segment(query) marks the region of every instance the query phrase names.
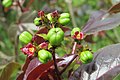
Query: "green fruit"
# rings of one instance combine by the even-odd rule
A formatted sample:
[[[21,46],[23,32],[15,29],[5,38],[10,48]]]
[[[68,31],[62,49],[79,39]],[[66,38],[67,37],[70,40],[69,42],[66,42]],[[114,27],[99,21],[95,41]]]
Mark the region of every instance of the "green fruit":
[[[32,36],[29,32],[25,31],[21,33],[19,37],[19,40],[24,43],[26,44],[30,42],[32,40]]]
[[[2,3],[3,6],[6,7],[10,7],[12,4],[12,0],[3,0]]]
[[[69,18],[70,16],[70,14],[68,13],[62,13],[60,16],[60,18]]]
[[[37,18],[37,16],[34,20],[34,24],[37,26],[41,25],[41,21],[40,23],[41,19],[42,18]]]
[[[71,36],[72,36],[76,33],[74,32],[80,31],[80,28],[76,27],[77,28],[73,28],[71,32]]]
[[[43,49],[39,51],[38,52],[38,58],[42,63],[46,63],[47,61],[51,60],[52,56],[52,54],[48,51]]]
[[[70,19],[68,18],[59,18],[58,22],[59,20],[59,24],[60,23],[63,25],[65,25],[69,23],[70,21]]]
[[[70,21],[70,14],[68,13],[62,13],[59,18],[58,21],[60,23],[63,25],[65,25],[69,23]]]
[[[53,20],[50,12],[49,14],[47,14],[48,21],[49,19],[51,23]]]
[[[82,53],[81,51],[80,57],[80,61],[85,64],[86,64],[92,61],[93,59],[93,54],[89,51],[83,51]]]
[[[47,35],[47,38],[51,45],[54,46],[59,46],[64,39],[64,33],[61,28],[54,28],[50,29]]]

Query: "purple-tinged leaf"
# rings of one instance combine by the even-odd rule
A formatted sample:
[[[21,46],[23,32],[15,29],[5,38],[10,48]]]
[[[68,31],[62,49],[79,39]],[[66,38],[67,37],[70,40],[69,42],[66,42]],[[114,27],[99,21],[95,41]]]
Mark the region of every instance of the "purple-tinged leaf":
[[[0,80],[10,80],[11,75],[17,70],[21,67],[21,65],[15,62],[12,62],[6,65],[6,66],[2,71],[2,72],[0,76]]]
[[[120,13],[115,14],[111,14],[103,12],[103,13],[102,13],[97,12],[93,13],[90,19],[84,27],[83,26],[82,32],[86,34],[92,34],[96,32],[100,32],[99,31],[112,29],[118,26],[119,24],[120,26]]]
[[[90,63],[85,65],[86,64],[81,64],[79,68],[75,71],[74,71],[73,75],[70,76],[69,80],[88,80],[89,79],[91,74],[95,71],[96,71],[97,67],[96,66],[95,61],[94,61]]]
[[[31,30],[38,30],[40,28],[38,27],[33,23],[21,23],[22,26]]]
[[[87,79],[91,80],[95,80],[99,78],[100,77],[104,76],[104,78],[104,80],[112,80],[107,78],[110,77],[115,77],[115,75],[116,75],[120,72],[120,68],[117,67],[120,65],[120,44],[112,44],[114,45],[110,45],[101,49],[94,53],[95,59],[94,57],[94,61],[89,64],[85,65],[81,65],[74,73],[73,76],[70,77],[70,80],[76,80],[78,79],[83,80],[87,80]],[[101,80],[103,79],[103,78],[98,79]]]
[[[21,23],[29,23],[33,22],[33,21],[37,14],[37,11],[34,11],[30,12],[32,11],[28,11],[26,12],[25,12],[20,16],[19,21]]]
[[[65,60],[60,61],[57,65],[60,67],[60,66],[64,66],[68,64],[69,62],[74,60],[77,56],[76,53],[75,55],[71,55],[63,58]]]
[[[95,54],[95,58],[96,64],[98,69],[91,75],[91,80],[94,79],[96,79],[104,74],[108,71],[117,66],[120,65],[120,44],[114,44],[103,48],[99,50],[95,53],[93,54]],[[111,75],[112,77],[112,73],[110,73]]]
[[[96,11],[94,12],[93,12],[89,15],[91,15],[88,21],[84,27],[83,26],[82,32],[84,32],[89,29],[94,22],[98,20],[99,20],[103,19],[101,18],[107,13],[103,11]]]
[[[117,65],[119,66],[114,66],[116,67],[112,68],[108,71],[96,79],[99,80],[114,80],[112,79],[120,73],[120,65]],[[119,79],[118,78],[118,80],[119,80]]]

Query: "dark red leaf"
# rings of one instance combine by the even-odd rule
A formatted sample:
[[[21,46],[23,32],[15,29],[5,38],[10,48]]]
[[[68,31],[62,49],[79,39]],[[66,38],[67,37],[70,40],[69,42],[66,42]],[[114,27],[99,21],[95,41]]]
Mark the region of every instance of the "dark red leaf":
[[[17,78],[16,80],[23,80],[25,72],[22,72]]]
[[[114,5],[107,11],[111,14],[114,13],[116,13],[120,12],[120,3],[118,3]]]
[[[23,72],[19,75],[18,76],[16,80],[23,80],[25,72],[26,72],[26,68],[27,69],[30,62],[31,61],[30,58],[27,57],[24,65],[23,66],[22,70]]]
[[[33,41],[34,41],[38,44],[39,44],[45,41],[43,38],[37,35],[35,35],[32,40]],[[40,30],[35,34],[39,34],[43,33],[47,34],[48,33],[48,29],[45,27],[44,27],[40,28]]]
[[[41,64],[41,62],[37,59],[39,58],[35,58],[31,60],[26,70],[25,75],[27,75],[23,78],[26,80],[27,77],[30,72],[35,68]]]
[[[93,40],[93,35],[87,35],[84,40],[87,42],[91,43],[95,43]]]
[[[42,64],[38,66],[29,73],[26,80],[36,80],[38,78],[46,71],[52,66],[53,66],[54,62],[53,60],[46,63],[47,64]],[[64,59],[58,59],[55,61],[59,62],[60,61]]]
[[[57,77],[54,69],[52,68],[51,67],[48,71],[43,73],[41,77],[40,75],[40,79],[43,80],[57,80]]]
[[[70,28],[61,26],[61,28],[64,32],[69,31],[70,31]]]
[[[25,72],[31,60],[29,60],[31,59],[27,57],[24,65],[22,69],[24,72]]]

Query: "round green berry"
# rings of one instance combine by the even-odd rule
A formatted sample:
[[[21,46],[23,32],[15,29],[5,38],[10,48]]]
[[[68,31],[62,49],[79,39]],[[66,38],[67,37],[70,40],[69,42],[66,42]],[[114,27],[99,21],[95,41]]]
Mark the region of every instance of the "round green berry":
[[[37,16],[34,20],[34,24],[37,26],[41,25],[41,18],[37,18]]]
[[[68,13],[62,13],[61,15],[60,13],[60,18],[69,18],[70,16],[70,14]]]
[[[64,39],[64,33],[61,28],[54,28],[50,29],[47,35],[47,38],[51,45],[54,46],[59,46]]]
[[[3,6],[6,7],[10,7],[12,4],[12,0],[3,0],[2,3]]]
[[[65,25],[69,23],[70,21],[70,14],[68,13],[62,13],[59,18],[58,21],[60,24]]]
[[[70,19],[68,18],[59,18],[59,20],[58,20],[60,24],[65,25],[69,23],[70,21]]]
[[[93,59],[93,54],[89,51],[83,51],[82,53],[81,51],[80,57],[80,61],[85,64],[86,64],[92,61]]]
[[[30,42],[32,40],[32,36],[29,32],[25,31],[21,33],[19,37],[19,40],[24,43],[26,44]]]
[[[39,51],[38,52],[38,60],[39,58],[40,62],[45,63],[50,60],[51,60],[52,56],[52,54],[48,51],[43,49]]]

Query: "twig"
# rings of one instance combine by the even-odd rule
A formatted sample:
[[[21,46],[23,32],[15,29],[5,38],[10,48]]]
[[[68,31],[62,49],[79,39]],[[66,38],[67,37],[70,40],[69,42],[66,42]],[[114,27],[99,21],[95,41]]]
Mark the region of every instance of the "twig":
[[[60,76],[60,72],[59,71],[56,63],[55,52],[55,48],[53,48],[52,57],[53,57],[55,70],[58,78],[58,80],[61,80]]]
[[[72,49],[72,53],[70,54],[74,54],[76,49],[77,42],[74,42],[73,48]]]
[[[73,13],[72,4],[72,0],[66,0],[66,2],[68,5],[69,10],[72,20],[73,27],[77,27],[77,25],[75,21],[75,18]]]
[[[29,8],[30,6],[34,1],[35,0],[30,0],[27,5],[26,8]]]
[[[21,12],[25,12],[24,11],[19,1],[20,0],[17,0],[18,6],[20,7],[21,11]]]

